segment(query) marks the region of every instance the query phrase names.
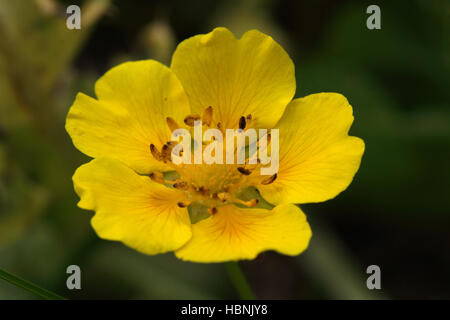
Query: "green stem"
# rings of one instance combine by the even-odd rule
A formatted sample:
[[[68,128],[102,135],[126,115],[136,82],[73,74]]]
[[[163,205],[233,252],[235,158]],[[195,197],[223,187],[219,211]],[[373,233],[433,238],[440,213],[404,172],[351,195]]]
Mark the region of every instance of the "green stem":
[[[231,281],[233,284],[239,295],[242,300],[255,300],[256,298],[245,276],[237,262],[228,262],[224,264],[227,271]]]
[[[38,286],[34,284],[0,269],[0,278],[12,284],[22,288],[39,296],[45,299],[50,300],[64,300],[66,299],[52,292]]]

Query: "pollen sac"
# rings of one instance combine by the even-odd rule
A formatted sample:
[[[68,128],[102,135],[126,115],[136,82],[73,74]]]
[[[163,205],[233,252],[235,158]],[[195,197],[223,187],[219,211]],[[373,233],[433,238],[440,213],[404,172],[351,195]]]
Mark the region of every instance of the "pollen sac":
[[[154,144],[150,144],[150,150],[152,155],[156,160],[161,161],[162,159],[161,154],[157,149]]]
[[[184,208],[188,207],[190,203],[184,202],[179,202],[177,203],[178,207],[183,208]]]
[[[196,114],[194,114],[186,116],[185,120],[184,118],[184,123],[189,126],[193,127],[195,123],[195,121],[196,121],[200,120],[200,116]]]
[[[210,126],[212,121],[213,110],[212,106],[210,106],[204,110],[202,118],[203,124]]]
[[[203,195],[207,195],[209,194],[209,190],[203,186],[199,186],[201,187],[196,188],[197,192],[198,192]]]
[[[188,185],[187,182],[183,181],[179,181],[181,182],[177,182],[173,184],[173,187],[177,189],[186,190],[188,189]]]
[[[258,141],[257,142],[257,146],[258,148],[262,148],[262,143],[263,139],[267,139],[265,140],[265,144],[264,149],[266,149],[269,145],[271,142],[271,134],[269,133],[266,134],[260,137]]]
[[[167,117],[166,120],[168,126],[171,131],[172,132],[178,129],[179,129],[179,127],[175,120],[173,118],[169,117]]]
[[[171,154],[172,150],[174,147],[175,146],[173,142],[167,142],[167,143],[163,145],[161,152],[161,157],[163,161],[171,161]]]
[[[246,126],[246,118],[243,116],[242,116],[239,121],[239,129],[244,130]]]
[[[251,171],[242,167],[238,167],[237,169],[241,174],[246,175],[250,175],[251,173]]]
[[[266,185],[273,183],[276,179],[277,177],[277,173],[275,173],[275,174],[267,178],[262,181],[261,180],[261,184]]]
[[[255,198],[253,199],[252,199],[248,201],[245,202],[247,203],[245,203],[248,207],[252,207],[256,206],[259,202],[259,200]]]
[[[215,215],[218,211],[219,210],[215,207],[211,207],[213,208],[208,208],[208,212],[212,215]]]
[[[162,173],[158,172],[154,172],[150,173],[149,177],[154,181],[158,183],[163,184],[165,183],[164,178]]]

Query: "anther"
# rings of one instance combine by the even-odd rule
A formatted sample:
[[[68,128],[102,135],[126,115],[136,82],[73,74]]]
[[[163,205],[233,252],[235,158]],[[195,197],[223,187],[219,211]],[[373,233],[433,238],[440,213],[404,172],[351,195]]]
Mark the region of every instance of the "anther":
[[[167,143],[163,145],[161,152],[161,157],[163,160],[164,161],[170,161],[171,159],[171,153],[174,146],[175,145],[171,142],[167,142]]]
[[[225,192],[221,192],[217,194],[217,198],[223,202],[225,202],[231,198],[231,195],[229,193]]]
[[[249,122],[252,118],[252,115],[250,114],[249,113],[246,117],[246,118]]]
[[[256,206],[259,202],[259,200],[255,198],[247,201],[244,201],[240,199],[234,199],[234,202],[244,205],[248,207],[252,207]]]
[[[189,206],[190,204],[190,202],[179,202],[177,203],[178,207],[183,208],[185,208]]]
[[[196,188],[197,191],[203,195],[207,195],[209,191],[208,189],[203,186],[199,186],[201,187]]]
[[[172,132],[178,129],[179,129],[179,127],[175,120],[173,118],[169,117],[167,117],[166,120],[168,126],[171,131]]]
[[[246,126],[246,119],[243,115],[239,120],[239,128],[242,130],[244,130]]]
[[[195,122],[196,121],[200,120],[200,116],[196,114],[194,114],[186,116],[185,120],[184,118],[184,123],[189,126],[193,127]]]
[[[259,202],[260,201],[256,198],[255,198],[253,199],[252,199],[248,201],[245,202],[245,205],[249,207],[253,207],[257,205]]]
[[[276,179],[277,177],[277,173],[275,173],[275,174],[267,178],[262,181],[261,180],[261,184],[266,185],[273,183]]]
[[[154,181],[158,183],[163,184],[165,183],[164,178],[162,173],[158,172],[153,172],[149,174],[149,177]]]
[[[210,125],[212,121],[213,110],[212,106],[210,106],[204,110],[202,120],[204,125],[210,126]]]
[[[150,144],[150,150],[152,155],[156,160],[160,161],[161,159],[161,154],[157,149],[154,144]]]
[[[217,128],[220,129],[221,129],[222,125],[221,122],[218,122],[217,124]]]
[[[237,169],[241,174],[246,175],[250,175],[251,173],[251,171],[242,167],[238,167]]]
[[[180,189],[185,190],[189,187],[188,186],[187,182],[183,181],[179,181],[181,182],[177,182],[173,184],[173,187],[177,189]]]
[[[216,214],[218,210],[217,209],[216,207],[211,207],[213,208],[208,208],[208,212],[212,215]]]

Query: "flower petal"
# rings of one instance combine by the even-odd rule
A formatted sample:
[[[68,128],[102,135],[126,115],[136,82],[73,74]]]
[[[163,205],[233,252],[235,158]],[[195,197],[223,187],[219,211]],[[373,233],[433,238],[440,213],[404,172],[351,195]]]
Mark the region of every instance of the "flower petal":
[[[148,177],[139,175],[117,160],[106,158],[98,158],[78,168],[73,177],[75,189],[80,198],[78,206],[84,209],[96,211],[95,215],[90,222],[99,236],[104,239],[120,241],[129,246],[141,252],[148,254],[155,254],[175,250],[182,246],[191,236],[190,218],[186,209],[178,208],[177,203],[184,196],[181,192],[154,182]]]
[[[159,148],[170,139],[171,132],[166,122],[168,115],[181,124],[186,114],[190,113],[188,100],[180,83],[174,74],[166,67],[156,61],[146,60],[125,63],[113,68],[97,81],[96,90],[97,100],[83,94],[78,94],[75,101],[70,110],[66,122],[66,129],[78,149],[91,157],[100,157],[104,156],[118,159],[140,173],[148,173],[154,170],[170,170],[167,166],[152,157],[148,146],[152,143]]]
[[[286,52],[270,37],[256,30],[247,31],[238,41],[228,29],[222,28],[216,28],[210,34],[193,36],[179,44],[172,58],[171,68],[179,78],[189,98],[193,112],[201,114],[204,109],[211,105],[214,111],[213,118],[215,123],[220,121],[224,128],[238,128],[240,116],[252,115],[251,127],[260,128],[272,128],[280,118],[286,106],[294,96],[296,84],[295,79],[294,65]]]
[[[310,228],[302,211],[295,205],[289,204],[275,207],[271,210],[261,209],[242,209],[232,205],[220,207],[217,213],[210,217],[197,223],[192,226],[193,236],[189,242],[175,253],[178,258],[195,262],[222,262],[232,260],[253,259],[261,252],[267,250],[275,250],[286,255],[298,255],[307,248],[311,234]]]
[[[288,105],[285,113],[277,126],[279,130],[279,154],[280,158],[277,179],[269,185],[259,185],[258,188],[264,198],[271,203],[275,204],[286,203],[308,203],[325,201],[334,197],[347,188],[359,168],[364,149],[364,142],[359,138],[347,135],[353,121],[352,108],[345,97],[336,93],[321,93],[294,100]]]

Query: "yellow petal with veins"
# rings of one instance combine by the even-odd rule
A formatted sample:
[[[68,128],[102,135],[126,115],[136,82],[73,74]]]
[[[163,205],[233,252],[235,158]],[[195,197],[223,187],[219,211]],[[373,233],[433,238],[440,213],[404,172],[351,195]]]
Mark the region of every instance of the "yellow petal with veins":
[[[104,156],[119,159],[139,173],[148,173],[155,170],[170,170],[167,166],[155,160],[150,153],[149,146],[152,142],[159,150],[165,142],[170,140],[171,132],[168,127],[166,118],[170,116],[175,122],[182,123],[186,114],[191,113],[187,97],[180,83],[174,74],[168,68],[153,60],[124,63],[113,68],[97,81],[95,89],[98,100],[81,93],[77,95],[76,99],[70,110],[66,120],[66,129],[78,149],[89,156],[96,158]]]
[[[84,209],[96,211],[91,223],[100,238],[119,241],[143,253],[150,254],[163,253],[177,249],[186,243],[191,238],[191,231],[190,220],[187,209],[178,207],[176,202],[184,200],[184,193],[152,181],[149,177],[139,175],[117,160],[106,158],[98,158],[78,168],[73,177],[75,190],[80,198],[78,206]]]
[[[252,120],[249,127],[260,128],[272,128],[280,118],[286,106],[293,97],[296,87],[294,65],[286,52],[270,37],[256,30],[247,31],[240,39],[236,39],[232,33],[226,28],[216,28],[209,34],[193,36],[179,44],[172,58],[171,68],[179,78],[189,98],[193,113],[201,114],[205,108],[212,107],[214,124],[221,122],[222,127],[226,129],[237,128],[241,117],[251,114]]]
[[[184,246],[175,252],[177,257],[184,260],[207,263],[246,259],[253,259],[261,252],[268,250],[274,250],[287,255],[298,255],[307,248],[311,235],[311,230],[304,214],[297,206],[290,204],[275,207],[271,210],[261,209],[244,209],[231,205],[218,208],[214,215],[197,223],[192,226],[193,235],[190,241]]]
[[[304,203],[321,202],[333,198],[348,187],[359,167],[365,146],[363,141],[359,138],[347,135],[353,121],[352,108],[345,97],[336,93],[320,93],[293,100],[288,106],[285,113],[277,126],[279,130],[279,169],[276,180],[270,184],[257,186],[263,198],[273,204],[292,203]]]

